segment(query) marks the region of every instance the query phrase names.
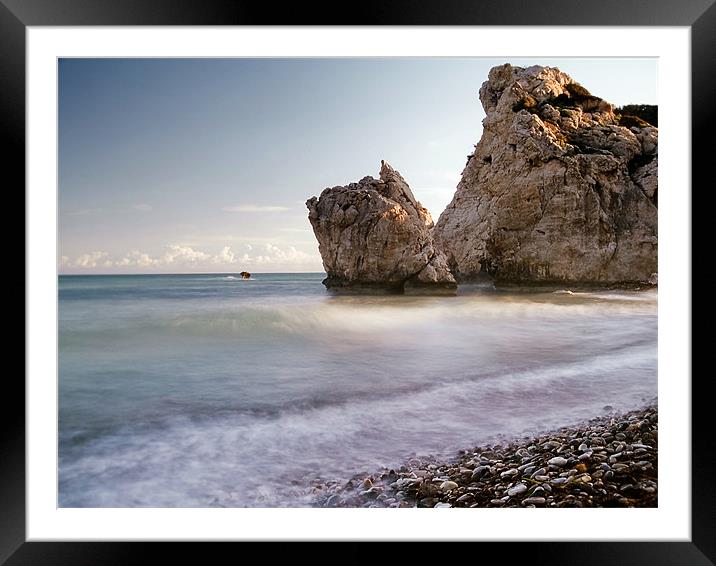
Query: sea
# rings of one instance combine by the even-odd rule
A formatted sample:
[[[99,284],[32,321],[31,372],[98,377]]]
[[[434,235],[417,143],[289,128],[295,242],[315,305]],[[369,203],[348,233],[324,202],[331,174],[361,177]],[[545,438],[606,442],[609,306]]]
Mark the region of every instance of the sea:
[[[657,397],[657,289],[637,291],[504,291],[485,285],[461,286],[456,297],[331,295],[321,284],[324,273],[258,274],[245,281],[237,274],[59,276],[58,485],[59,507],[307,507],[321,505],[321,485],[404,465],[410,458],[454,458],[460,450],[538,433],[603,415],[642,407]]]

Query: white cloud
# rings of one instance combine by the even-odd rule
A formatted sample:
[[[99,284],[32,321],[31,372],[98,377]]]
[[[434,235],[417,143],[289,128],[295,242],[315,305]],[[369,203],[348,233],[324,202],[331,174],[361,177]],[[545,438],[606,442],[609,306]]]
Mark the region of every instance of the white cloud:
[[[243,269],[265,269],[270,271],[291,270],[304,270],[320,269],[320,257],[316,254],[309,254],[299,250],[292,246],[280,247],[270,243],[259,245],[246,244],[242,246],[244,251],[239,255],[228,245],[224,246],[216,253],[208,253],[189,246],[174,244],[168,246],[163,254],[156,256],[137,250],[133,250],[118,259],[109,257],[108,252],[98,251],[80,255],[73,261],[67,256],[62,256],[61,266],[69,268],[76,267],[86,269],[98,267],[110,268],[167,271],[180,271],[184,269],[207,270],[226,269],[239,267]]]
[[[146,267],[159,264],[159,260],[152,258],[147,254],[133,249],[129,254],[117,262],[117,266],[127,266],[134,265],[142,267]]]
[[[205,261],[211,257],[209,254],[195,250],[191,246],[174,245],[170,245],[165,253],[159,261],[164,264],[181,263],[195,263]]]
[[[160,260],[153,259],[145,253],[140,254],[136,261],[137,265],[144,267],[158,264]]]
[[[235,256],[233,252],[229,246],[224,246],[220,252],[216,257],[216,263],[220,263],[230,264],[235,263]]]
[[[288,207],[280,206],[265,206],[250,204],[245,205],[231,206],[226,206],[222,208],[223,211],[230,212],[256,213],[265,212],[281,212],[290,210]]]
[[[138,204],[134,205],[134,209],[135,209],[142,212],[149,212],[153,210],[153,208],[150,204]]]
[[[83,268],[93,268],[97,266],[98,262],[107,257],[107,252],[101,251],[95,251],[90,253],[81,255],[77,257],[74,263],[75,266]]]
[[[254,254],[244,253],[240,258],[240,263],[250,266],[273,266],[284,265],[289,266],[294,265],[309,264],[315,261],[315,257],[298,250],[293,245],[286,248],[280,248],[272,244],[268,243],[258,247]],[[248,246],[249,251],[253,251],[252,247]]]

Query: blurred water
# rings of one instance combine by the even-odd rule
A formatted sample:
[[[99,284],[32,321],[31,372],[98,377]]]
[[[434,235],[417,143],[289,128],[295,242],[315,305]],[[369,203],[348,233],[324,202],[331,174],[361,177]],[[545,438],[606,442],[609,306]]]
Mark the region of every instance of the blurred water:
[[[196,275],[59,277],[59,506],[89,506],[301,506],[313,504],[312,480],[346,479],[361,471],[397,466],[413,455],[453,455],[456,450],[496,438],[545,430],[602,414],[605,404],[621,411],[639,407],[657,395],[657,291],[580,293],[497,292],[486,288],[461,287],[459,297],[332,297],[320,284],[323,274],[259,274],[247,282],[224,275]]]

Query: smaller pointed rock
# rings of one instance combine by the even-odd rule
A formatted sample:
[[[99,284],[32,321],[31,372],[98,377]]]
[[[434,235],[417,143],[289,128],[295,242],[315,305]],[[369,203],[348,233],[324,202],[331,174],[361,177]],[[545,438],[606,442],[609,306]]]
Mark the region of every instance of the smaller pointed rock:
[[[409,186],[402,176],[385,161],[381,161],[380,178],[365,177],[357,183],[325,189],[318,198],[313,196],[306,202],[309,212],[308,217],[317,239],[327,277],[324,281],[325,286],[334,291],[407,293],[416,294],[456,294],[457,286],[444,254],[434,246],[431,230],[433,226],[432,216],[415,198]]]

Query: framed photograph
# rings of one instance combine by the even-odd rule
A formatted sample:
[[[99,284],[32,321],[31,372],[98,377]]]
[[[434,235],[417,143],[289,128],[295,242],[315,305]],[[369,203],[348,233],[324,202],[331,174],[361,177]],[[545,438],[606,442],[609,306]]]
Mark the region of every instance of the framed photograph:
[[[362,4],[350,22],[310,7],[292,22],[249,4],[149,2],[141,8],[130,4],[0,0],[4,126],[10,145],[8,163],[26,192],[26,373],[11,392],[19,411],[4,414],[0,558],[8,563],[128,563],[146,557],[146,541],[404,541],[493,542],[492,551],[517,542],[549,563],[713,564],[716,554],[705,385],[691,377],[691,186],[707,162],[708,140],[697,141],[710,124],[716,8],[706,2],[604,5],[595,11],[561,1],[535,6],[455,1],[439,7]]]

